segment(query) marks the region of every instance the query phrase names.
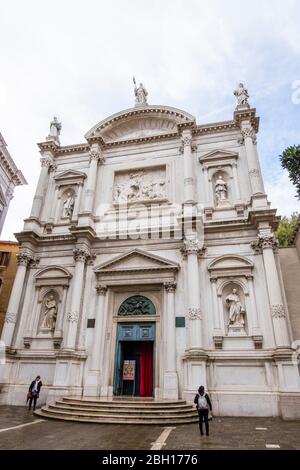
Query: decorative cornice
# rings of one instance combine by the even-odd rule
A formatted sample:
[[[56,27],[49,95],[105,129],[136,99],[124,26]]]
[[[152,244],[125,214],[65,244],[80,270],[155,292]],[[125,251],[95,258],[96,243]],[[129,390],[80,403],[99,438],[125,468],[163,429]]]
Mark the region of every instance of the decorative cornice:
[[[241,128],[242,123],[245,121],[249,121],[255,132],[258,132],[259,128],[259,119],[256,115],[256,109],[254,108],[249,108],[251,109],[236,110],[234,113],[234,121],[235,125],[239,128]]]
[[[193,132],[193,136],[200,135],[204,135],[218,133],[232,131],[239,131],[239,125],[238,127],[235,121],[223,121],[225,122],[214,123],[206,125],[203,125],[197,126]]]
[[[28,183],[27,182],[21,171],[17,167],[7,148],[7,145],[1,133],[0,134],[0,160],[1,166],[6,172],[14,186],[24,185]]]

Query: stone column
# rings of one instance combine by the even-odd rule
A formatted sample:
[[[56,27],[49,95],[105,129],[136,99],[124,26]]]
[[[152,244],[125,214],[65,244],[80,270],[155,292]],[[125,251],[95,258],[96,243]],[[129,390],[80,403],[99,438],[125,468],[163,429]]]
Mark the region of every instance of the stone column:
[[[198,256],[203,252],[197,239],[193,240],[186,239],[184,242],[184,247],[183,251],[187,258],[187,274],[188,296],[188,301],[189,339],[189,349],[202,349],[203,345],[202,330],[202,318],[200,304],[200,282],[199,275]]]
[[[99,300],[96,304],[97,306],[96,310],[95,325],[94,335],[93,342],[92,350],[91,367],[92,370],[100,371],[101,366],[102,364],[103,358],[101,354],[105,335],[105,331],[103,331],[104,323],[105,319],[104,310],[105,303],[107,290],[107,286],[103,285],[99,285],[96,289]]]
[[[40,216],[42,223],[45,223],[49,218],[51,214],[53,203],[53,191],[55,183],[54,176],[55,171],[57,167],[57,165],[52,163],[49,167],[48,172],[48,182],[46,186],[44,199],[44,203]]]
[[[86,184],[84,206],[84,212],[91,213],[93,209],[93,206],[96,186],[98,165],[99,163],[103,164],[105,160],[104,156],[101,153],[101,148],[99,144],[92,144],[90,152],[90,163],[87,181]]]
[[[176,362],[176,341],[175,318],[175,297],[176,283],[172,282],[164,283],[167,299],[167,303],[166,320],[164,324],[166,328],[165,336],[166,338],[166,356],[165,361],[164,384],[163,398],[168,399],[178,399],[178,382]]]
[[[83,183],[79,183],[77,191],[76,199],[75,200],[74,209],[72,215],[72,222],[75,221],[73,222],[77,221],[79,209],[80,209],[81,194],[82,192]]]
[[[237,164],[235,161],[232,165],[233,181],[234,181],[235,195],[237,201],[239,201],[241,198],[239,185],[237,171]]]
[[[194,196],[194,176],[192,154],[192,135],[190,130],[184,130],[182,133],[182,140],[184,159],[184,203],[195,203]]]
[[[274,255],[274,250],[277,244],[273,234],[270,230],[266,232],[264,231],[260,232],[257,240],[250,245],[257,251],[262,250],[264,264],[270,305],[276,345],[279,348],[290,348],[290,341],[287,322],[287,315],[285,311],[281,291],[281,287]]]
[[[13,285],[7,310],[4,324],[1,338],[4,342],[6,347],[9,348],[12,346],[13,335],[17,320],[21,297],[22,295],[27,268],[29,264],[34,259],[29,254],[25,252],[21,251],[16,255],[17,259],[18,267]]]
[[[41,170],[36,190],[31,211],[30,217],[39,218],[41,211],[46,190],[48,185],[49,173],[49,169],[53,163],[52,155],[51,152],[44,152],[42,157],[40,161],[41,161]]]
[[[64,349],[73,350],[75,349],[76,340],[78,323],[80,315],[81,301],[83,287],[84,281],[84,276],[85,264],[90,257],[89,251],[85,248],[77,248],[74,250],[75,268],[74,275],[72,281],[71,303],[70,310],[67,315],[68,325],[67,337],[65,342]]]
[[[54,192],[51,209],[49,220],[49,224],[54,225],[54,224],[56,221],[56,214],[57,208],[59,201],[58,197],[59,195],[59,188],[56,184],[54,191]]]
[[[256,139],[256,133],[254,129],[249,121],[243,121],[241,125],[241,130],[246,151],[250,179],[252,192],[253,195],[258,194],[264,194],[264,189],[263,184],[257,152],[256,147],[257,140]]]
[[[205,199],[206,203],[210,203],[210,195],[209,186],[208,173],[208,169],[205,165],[202,170],[203,170],[204,185],[205,193]]]
[[[260,336],[261,332],[259,324],[258,314],[256,302],[254,289],[253,282],[253,277],[252,275],[247,276],[247,277],[249,293],[249,297],[251,308],[252,315],[253,329],[253,335],[256,335]]]
[[[220,315],[218,305],[217,283],[217,277],[211,277],[210,281],[211,281],[212,290],[213,310],[213,323],[214,337],[220,337],[224,334],[221,328],[220,317]]]

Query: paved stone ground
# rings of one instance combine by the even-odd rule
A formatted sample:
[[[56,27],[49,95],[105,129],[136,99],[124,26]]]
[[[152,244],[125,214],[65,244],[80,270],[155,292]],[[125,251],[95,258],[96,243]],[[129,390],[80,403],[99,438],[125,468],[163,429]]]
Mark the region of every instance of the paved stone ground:
[[[15,429],[1,431],[1,430],[37,421],[38,419],[24,407],[16,407],[0,406],[0,445],[0,449],[35,449],[68,449],[86,450],[90,449],[101,450],[149,450],[165,428],[160,426],[114,425],[103,425],[83,423],[75,423],[51,420],[46,420]],[[167,439],[163,450],[236,449],[266,449],[267,444],[279,445],[281,450],[300,450],[300,421],[283,421],[279,419],[265,418],[216,418],[210,424],[210,437],[200,436],[198,424],[182,425],[174,428]],[[262,431],[255,428],[267,428]]]

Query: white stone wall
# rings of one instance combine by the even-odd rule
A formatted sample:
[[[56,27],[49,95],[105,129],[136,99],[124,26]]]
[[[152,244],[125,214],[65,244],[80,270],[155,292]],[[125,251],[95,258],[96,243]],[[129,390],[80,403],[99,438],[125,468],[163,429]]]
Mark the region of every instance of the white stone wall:
[[[52,142],[41,144],[42,168],[31,215],[26,221],[21,236],[23,256],[3,337],[8,347],[8,360],[2,371],[2,403],[22,404],[26,387],[35,374],[41,374],[44,383],[42,401],[68,394],[103,396],[112,395],[115,358],[117,318],[117,299],[138,292],[157,300],[155,398],[185,398],[191,401],[199,385],[205,385],[212,396],[215,414],[232,415],[297,417],[297,412],[291,409],[299,400],[300,385],[298,368],[292,361],[292,336],[279,267],[276,263],[275,243],[273,239],[274,215],[264,194],[253,134],[243,130],[250,124],[248,112],[229,124],[220,123],[204,132],[183,115],[179,118],[195,127],[193,131],[171,124],[178,132],[168,138],[132,141],[132,129],[136,126],[135,137],[139,135],[139,120],[133,121],[126,132],[127,114],[120,118],[116,132],[118,144],[104,146],[92,140],[92,131],[86,135],[90,145],[65,149]],[[133,197],[143,203],[139,226],[144,234],[139,238],[123,237],[126,224],[132,227],[137,209],[129,205],[129,220],[125,217],[127,209],[121,208],[118,214],[122,237],[113,238],[116,227],[116,207],[114,203],[114,182],[140,170],[155,175],[158,167],[160,179],[165,170],[165,197],[159,202],[161,215],[160,223],[165,232],[149,238],[145,229],[145,214],[157,222],[157,208],[152,212],[143,197]],[[225,298],[233,287],[237,287],[246,311],[246,330],[231,336],[227,327],[228,315]],[[197,207],[197,217],[204,217],[204,233],[186,229],[181,237],[167,236],[170,225],[168,217],[170,210],[176,215],[172,229],[180,229],[180,212],[183,202]],[[55,331],[44,334],[39,331],[43,295],[48,295],[51,289],[57,293],[58,307]],[[228,200],[217,206],[214,186],[217,173],[222,174],[227,185]],[[151,117],[147,135],[161,135],[162,120]],[[63,216],[63,208],[69,192],[74,199],[70,218]],[[185,317],[186,327],[175,328],[175,317]],[[125,190],[143,194],[138,179],[133,187]],[[102,134],[112,139],[114,121],[109,121],[109,130]],[[255,110],[250,110],[251,126],[255,126]],[[87,328],[87,319],[95,319],[94,328]],[[111,238],[102,238],[104,227]],[[179,110],[171,119],[178,119]],[[170,112],[167,107],[161,113]]]

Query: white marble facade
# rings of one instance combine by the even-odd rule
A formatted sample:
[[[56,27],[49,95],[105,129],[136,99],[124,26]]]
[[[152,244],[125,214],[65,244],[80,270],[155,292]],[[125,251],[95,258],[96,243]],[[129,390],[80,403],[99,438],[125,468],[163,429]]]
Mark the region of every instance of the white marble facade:
[[[247,90],[240,86],[236,93],[238,104],[231,120],[212,124],[197,124],[193,116],[184,111],[166,106],[150,105],[136,96],[136,107],[115,114],[95,125],[85,136],[86,142],[81,145],[60,146],[61,125],[54,119],[47,140],[39,144],[41,155],[41,172],[30,216],[25,221],[24,230],[17,235],[21,245],[19,264],[2,336],[7,348],[6,364],[1,367],[1,403],[23,404],[25,392],[32,377],[38,374],[43,378],[42,402],[66,395],[111,396],[114,392],[117,335],[119,325],[155,324],[154,363],[154,394],[155,398],[192,399],[199,385],[204,384],[212,396],[215,414],[241,416],[267,416],[300,417],[300,386],[298,365],[293,358],[293,338],[277,255],[274,231],[278,222],[275,210],[271,209],[264,190],[256,143],[259,121],[255,110],[249,106]],[[139,312],[122,316],[120,306],[131,296],[145,296],[155,308],[155,313]]]

